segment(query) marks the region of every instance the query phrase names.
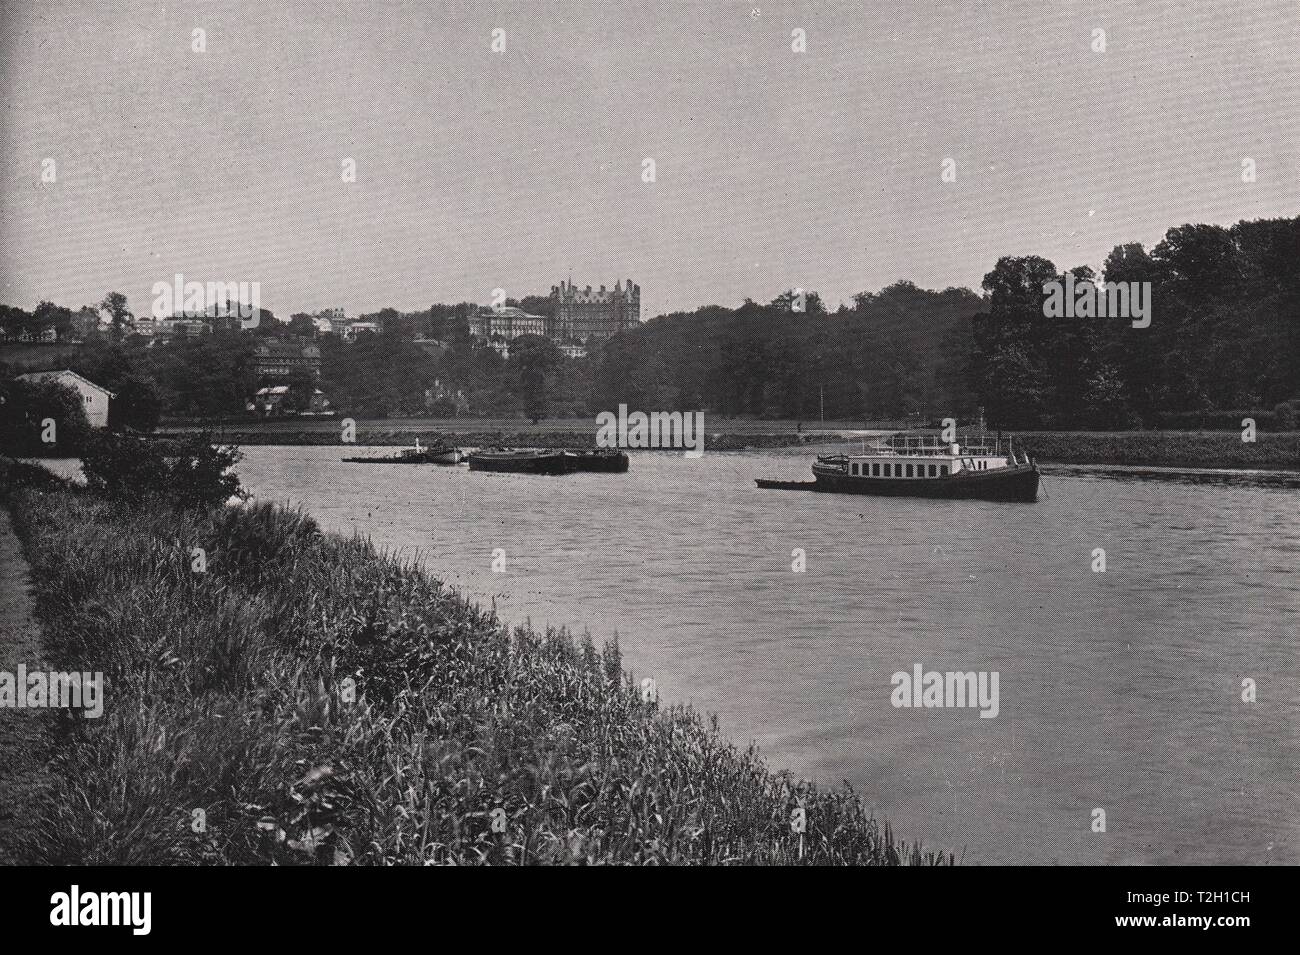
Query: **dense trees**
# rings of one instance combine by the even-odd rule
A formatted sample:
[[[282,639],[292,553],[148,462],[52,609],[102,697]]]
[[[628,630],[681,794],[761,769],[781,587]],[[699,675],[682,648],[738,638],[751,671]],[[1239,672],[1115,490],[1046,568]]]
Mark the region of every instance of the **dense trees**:
[[[1149,427],[1207,410],[1260,411],[1300,396],[1300,218],[1239,223],[1231,227],[1190,225],[1173,228],[1149,253],[1139,244],[1118,245],[1107,257],[1101,278],[1104,282],[1150,283],[1151,322],[1143,329],[1122,318],[1045,318],[1042,284],[1065,278],[1050,261],[1038,258],[1002,258],[984,280],[990,306],[974,320],[975,345],[968,364],[969,376],[993,423],[1008,427]],[[1093,278],[1090,268],[1068,269],[1077,281]]]
[[[523,335],[512,341],[509,366],[514,378],[514,390],[522,404],[523,413],[535,424],[543,418],[547,417],[550,404],[550,392],[564,358],[555,344],[547,338],[533,335]]]
[[[625,404],[636,410],[706,410],[715,415],[797,419],[895,419],[907,416],[971,418],[982,405],[990,425],[1008,428],[1118,428],[1176,423],[1214,412],[1260,412],[1278,407],[1278,424],[1295,417],[1289,402],[1300,397],[1300,217],[1220,225],[1186,225],[1173,228],[1149,251],[1139,244],[1116,245],[1096,276],[1087,265],[1065,268],[1038,256],[1002,257],[983,279],[981,295],[967,289],[924,290],[907,281],[853,296],[852,305],[829,311],[816,292],[790,288],[765,305],[749,300],[734,308],[714,305],[658,317],[589,350],[587,359],[564,358],[552,342],[527,335],[508,343],[474,341],[467,330],[473,303],[441,304],[408,314],[387,307],[361,317],[382,325],[383,333],[345,342],[335,335],[315,339],[322,352],[321,387],[338,411],[362,417],[463,413],[495,417],[524,414],[531,418],[587,416]],[[117,393],[111,425],[150,429],[161,414],[207,418],[239,415],[259,383],[253,374],[252,350],[259,337],[315,338],[309,315],[297,314],[286,324],[264,309],[251,335],[218,320],[213,334],[153,345],[140,336],[90,335],[69,366]],[[1151,323],[1140,328],[1123,318],[1046,317],[1044,285],[1070,282],[1150,283]],[[131,312],[120,293],[109,293],[96,311],[41,302],[32,312],[0,305],[0,331],[13,335],[82,326],[126,330]],[[545,317],[553,305],[547,296],[528,296],[505,303]],[[298,375],[287,407],[301,410],[311,401],[310,383]]]
[[[875,418],[954,411],[972,402],[953,350],[969,350],[969,319],[983,305],[980,297],[966,290],[927,291],[902,281],[876,293],[859,293],[853,306],[828,314],[816,292],[803,292],[803,311],[795,309],[796,292],[787,290],[766,306],[748,300],[737,309],[712,306],[662,317],[616,338],[604,347],[594,373],[593,403],[606,410],[622,402],[641,409],[706,409],[720,415],[799,419],[817,418],[824,407],[826,418]]]
[[[436,372],[428,354],[410,341],[386,332],[382,334],[362,334],[352,343],[343,342],[334,336],[323,337],[317,343],[321,351],[321,387],[334,406],[358,417],[374,418],[426,414],[425,391],[433,386]]]

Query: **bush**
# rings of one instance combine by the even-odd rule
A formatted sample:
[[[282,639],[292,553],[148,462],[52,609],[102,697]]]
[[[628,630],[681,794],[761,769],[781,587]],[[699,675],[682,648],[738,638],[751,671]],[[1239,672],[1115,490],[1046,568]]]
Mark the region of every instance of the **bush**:
[[[41,466],[17,461],[8,458],[0,457],[0,500],[4,500],[18,491],[26,489],[41,492],[60,490],[71,490],[72,484]]]
[[[244,496],[237,475],[227,472],[239,459],[238,448],[215,446],[209,434],[204,432],[168,440],[144,439],[103,431],[91,437],[83,454],[82,467],[91,491],[110,499],[136,503],[151,499],[166,501],[182,507],[208,508],[223,504],[231,498]]]
[[[14,379],[0,384],[0,451],[11,454],[37,456],[76,456],[83,448],[91,431],[80,394],[76,390],[51,379],[28,381]]]

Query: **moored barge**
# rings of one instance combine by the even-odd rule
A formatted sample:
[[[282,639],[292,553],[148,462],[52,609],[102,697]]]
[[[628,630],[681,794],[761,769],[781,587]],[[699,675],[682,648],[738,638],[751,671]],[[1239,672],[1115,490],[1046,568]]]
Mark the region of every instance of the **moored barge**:
[[[470,471],[484,471],[554,475],[568,473],[574,470],[561,450],[526,450],[506,448],[472,451],[468,458]]]
[[[581,472],[616,473],[627,472],[629,464],[627,454],[614,449],[579,450],[561,449],[526,449],[498,448],[472,452],[468,458],[470,470],[554,475]]]
[[[414,448],[403,449],[395,455],[371,457],[346,457],[341,460],[346,463],[382,463],[456,465],[463,459],[464,455],[460,449],[447,445],[438,445],[431,447],[422,447],[417,437]]]
[[[600,448],[592,450],[566,450],[565,454],[570,457],[572,463],[577,471],[602,473],[622,473],[629,470],[629,457],[626,452],[612,448]]]

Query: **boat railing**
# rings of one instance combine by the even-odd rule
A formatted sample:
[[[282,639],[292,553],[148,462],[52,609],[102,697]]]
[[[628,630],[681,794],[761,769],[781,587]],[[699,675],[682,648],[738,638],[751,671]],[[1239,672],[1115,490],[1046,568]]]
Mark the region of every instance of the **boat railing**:
[[[918,456],[951,455],[951,443],[959,444],[961,456],[998,456],[1003,454],[1003,441],[997,438],[991,446],[984,436],[975,437],[958,435],[954,442],[946,442],[936,436],[895,435],[884,439],[868,449],[865,445],[863,453],[896,456]],[[1010,438],[1006,443],[1010,454]]]

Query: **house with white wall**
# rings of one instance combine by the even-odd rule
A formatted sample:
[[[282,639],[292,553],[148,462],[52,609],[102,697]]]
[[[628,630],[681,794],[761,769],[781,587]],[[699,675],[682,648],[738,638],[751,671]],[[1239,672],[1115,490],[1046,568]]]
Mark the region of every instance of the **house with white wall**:
[[[110,400],[115,397],[113,393],[76,373],[66,369],[62,370],[34,372],[20,375],[16,379],[31,382],[52,379],[65,386],[72,388],[81,396],[87,419],[92,427],[102,428],[107,426]]]

